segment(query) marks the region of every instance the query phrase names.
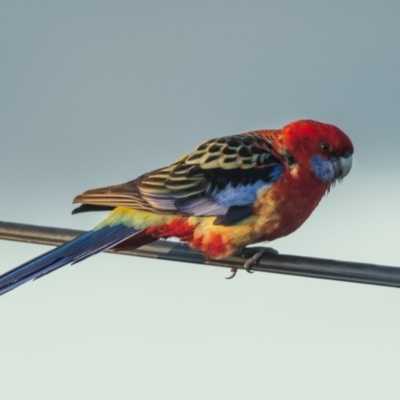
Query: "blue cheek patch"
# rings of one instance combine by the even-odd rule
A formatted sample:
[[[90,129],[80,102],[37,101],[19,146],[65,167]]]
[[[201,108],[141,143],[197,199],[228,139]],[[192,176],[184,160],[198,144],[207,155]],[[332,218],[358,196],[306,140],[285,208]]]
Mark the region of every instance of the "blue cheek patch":
[[[311,162],[313,169],[318,179],[324,182],[332,182],[336,179],[340,172],[340,166],[338,160],[335,158],[326,159],[319,156],[312,156]]]

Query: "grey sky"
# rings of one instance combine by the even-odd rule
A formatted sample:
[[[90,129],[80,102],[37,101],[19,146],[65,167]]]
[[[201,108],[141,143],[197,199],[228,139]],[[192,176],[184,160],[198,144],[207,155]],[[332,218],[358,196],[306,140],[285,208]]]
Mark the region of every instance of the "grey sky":
[[[400,3],[396,1],[189,1],[86,1],[82,2],[26,1],[4,1],[0,3],[0,173],[2,220],[90,230],[104,215],[70,216],[72,198],[86,189],[123,182],[172,161],[209,138],[260,128],[277,128],[295,119],[310,118],[337,124],[355,143],[355,165],[349,176],[329,194],[300,231],[271,245],[281,252],[400,266],[398,247],[400,142]],[[240,273],[232,282],[224,279],[228,270],[100,254],[81,264],[65,268],[1,298],[0,362],[1,392],[6,399],[134,398],[143,399],[398,399],[397,371],[400,354],[400,294],[399,290],[258,273],[251,275]],[[0,242],[2,272],[48,249],[43,246]]]

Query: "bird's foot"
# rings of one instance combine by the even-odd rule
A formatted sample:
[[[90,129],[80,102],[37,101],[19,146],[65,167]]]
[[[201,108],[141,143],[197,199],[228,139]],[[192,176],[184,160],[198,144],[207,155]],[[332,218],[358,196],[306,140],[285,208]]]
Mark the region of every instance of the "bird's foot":
[[[247,258],[243,266],[245,270],[249,273],[255,272],[251,270],[253,266],[257,265],[259,261],[265,253],[279,254],[277,250],[269,247],[248,247],[250,248],[245,248],[241,251],[241,255],[245,258]],[[234,278],[237,272],[237,268],[231,268],[231,275],[225,279],[230,279]]]

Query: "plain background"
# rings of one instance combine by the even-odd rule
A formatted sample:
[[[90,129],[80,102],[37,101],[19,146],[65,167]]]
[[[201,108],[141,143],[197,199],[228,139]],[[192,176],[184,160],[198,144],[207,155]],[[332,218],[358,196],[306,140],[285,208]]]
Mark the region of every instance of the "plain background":
[[[304,226],[289,237],[273,242],[273,247],[285,253],[400,266],[399,246],[400,90],[400,4],[398,0],[368,1],[170,1],[0,1],[0,154],[1,220],[89,230],[104,216],[100,214],[70,216],[72,197],[87,189],[124,182],[154,168],[164,166],[209,138],[260,128],[278,128],[295,119],[310,118],[336,124],[351,137],[355,146],[355,162],[351,174],[327,196]],[[241,271],[233,281],[226,281],[229,270],[200,266],[101,254],[77,265],[67,267],[0,298],[0,392],[3,399],[347,399],[398,399],[400,395],[400,291],[396,289]],[[43,246],[2,241],[1,273],[49,249]]]

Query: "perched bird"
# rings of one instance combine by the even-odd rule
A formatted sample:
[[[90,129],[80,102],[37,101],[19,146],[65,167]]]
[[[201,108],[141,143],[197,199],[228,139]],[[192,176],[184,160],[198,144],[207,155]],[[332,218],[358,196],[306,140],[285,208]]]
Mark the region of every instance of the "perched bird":
[[[310,120],[300,120],[289,124],[278,130],[261,130],[209,140],[199,146],[190,154],[182,157],[169,166],[145,174],[132,181],[123,184],[87,191],[75,198],[73,202],[82,204],[72,213],[112,210],[108,217],[91,231],[0,276],[0,295],[5,293],[30,280],[36,279],[67,264],[78,262],[92,255],[111,248],[118,250],[129,248],[133,249],[161,238],[176,237],[203,253],[206,258],[219,259],[239,252],[247,245],[264,241],[270,241],[290,234],[302,225],[334,183],[348,174],[352,165],[353,145],[348,136],[335,126]]]

